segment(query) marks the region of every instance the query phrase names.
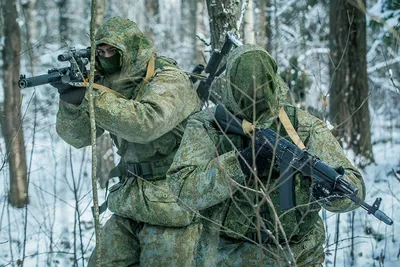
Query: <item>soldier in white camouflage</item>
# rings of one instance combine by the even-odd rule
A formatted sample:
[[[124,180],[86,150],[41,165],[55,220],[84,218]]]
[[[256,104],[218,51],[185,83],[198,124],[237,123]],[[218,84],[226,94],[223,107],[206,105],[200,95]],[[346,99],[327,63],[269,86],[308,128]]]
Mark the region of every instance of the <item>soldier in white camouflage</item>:
[[[113,91],[95,91],[94,107],[98,137],[107,130],[111,135],[121,157],[121,163],[109,173],[109,177],[119,177],[120,182],[112,186],[108,198],[108,208],[114,213],[102,228],[101,235],[101,251],[94,251],[89,261],[89,266],[95,266],[95,255],[100,254],[100,266],[157,266],[161,265],[180,266],[189,266],[193,265],[195,247],[201,226],[196,220],[193,213],[186,210],[177,204],[174,197],[169,190],[165,177],[182,137],[187,117],[200,109],[200,103],[188,75],[178,68],[174,60],[155,55],[151,43],[131,20],[114,17],[105,22],[96,33],[96,68],[102,76],[99,82]],[[56,128],[60,137],[75,148],[80,148],[91,145],[88,97],[85,88],[69,87],[60,91],[60,100]],[[64,86],[52,84],[56,87]]]
[[[318,214],[322,206],[331,212],[346,212],[359,207],[347,199],[325,196],[316,189],[309,177],[304,177],[298,173],[295,177],[295,185],[296,207],[287,211],[280,210],[279,189],[278,178],[281,172],[269,162],[261,147],[238,136],[226,134],[220,130],[214,119],[215,106],[190,116],[180,147],[168,172],[167,177],[171,190],[178,198],[182,206],[189,210],[197,210],[203,217],[203,226],[197,248],[196,261],[199,266],[322,266],[324,255],[325,232],[322,221]],[[346,180],[358,188],[358,197],[364,200],[365,188],[362,176],[346,157],[340,145],[322,121],[306,112],[287,103],[287,88],[277,74],[277,64],[266,51],[254,45],[244,45],[232,51],[227,60],[226,74],[215,81],[212,89],[219,94],[224,105],[229,111],[238,117],[254,123],[258,129],[269,128],[290,140],[278,117],[278,110],[283,107],[297,132],[309,152],[343,173]],[[330,201],[315,201],[321,198]],[[253,151],[256,156],[253,163]]]

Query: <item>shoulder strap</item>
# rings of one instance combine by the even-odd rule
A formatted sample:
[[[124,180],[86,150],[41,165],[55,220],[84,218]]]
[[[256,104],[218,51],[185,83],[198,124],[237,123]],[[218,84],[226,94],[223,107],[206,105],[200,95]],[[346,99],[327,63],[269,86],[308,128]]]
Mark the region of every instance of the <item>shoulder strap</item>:
[[[117,92],[107,87],[97,83],[93,83],[93,88],[98,90],[101,91],[110,93],[114,95],[119,98],[127,98]],[[81,82],[70,82],[69,84],[76,87],[86,87],[90,84],[89,83],[88,81],[85,81]]]
[[[297,133],[292,124],[290,120],[283,107],[281,107],[279,111],[279,118],[281,122],[289,136],[292,140],[299,148],[304,149],[305,149],[305,145],[304,144]]]
[[[137,95],[139,96],[142,89],[151,79],[154,76],[155,72],[155,57],[153,54],[149,61],[147,68],[146,75],[144,79],[140,84],[139,86],[139,90]],[[105,86],[95,83],[93,83],[93,88],[102,91],[110,93],[114,95],[119,98],[123,98],[127,98],[117,92]],[[85,82],[75,82],[69,83],[73,86],[80,87],[86,87],[89,85],[88,81],[83,81]],[[138,98],[136,97],[135,101]]]
[[[148,84],[153,77],[155,73],[155,58],[154,54],[153,54],[148,63],[147,68],[146,75],[142,82],[139,85],[139,89],[136,97],[135,99],[136,101],[141,94],[142,89]]]

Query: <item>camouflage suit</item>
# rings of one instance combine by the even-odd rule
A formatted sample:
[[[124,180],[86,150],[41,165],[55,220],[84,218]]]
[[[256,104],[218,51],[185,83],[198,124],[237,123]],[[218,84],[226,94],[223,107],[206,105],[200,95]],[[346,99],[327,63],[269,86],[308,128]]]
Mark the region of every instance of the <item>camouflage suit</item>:
[[[182,206],[199,211],[204,218],[196,258],[198,265],[213,266],[291,266],[294,260],[298,266],[320,266],[324,259],[323,245],[325,240],[323,224],[318,214],[321,205],[314,200],[312,190],[314,188],[309,178],[297,174],[295,178],[296,207],[286,212],[280,210],[278,182],[279,172],[274,166],[267,166],[265,171],[252,180],[245,176],[238,160],[238,153],[243,147],[243,141],[239,136],[227,135],[219,130],[213,119],[215,107],[202,111],[190,117],[180,147],[168,172],[167,177],[171,190],[179,199]],[[359,198],[364,199],[365,189],[362,177],[345,156],[341,147],[322,121],[304,111],[286,104],[287,89],[278,76],[276,63],[267,52],[257,46],[246,45],[233,50],[228,59],[226,75],[218,79],[213,88],[220,95],[224,105],[235,115],[255,123],[258,128],[271,128],[289,139],[277,116],[280,106],[284,108],[297,132],[311,154],[316,155],[334,168],[343,167],[346,179],[359,189]],[[336,198],[323,205],[327,210],[335,212],[345,212],[358,207],[346,199]],[[264,242],[263,247],[257,244]]]
[[[174,61],[154,55],[150,41],[140,32],[135,23],[129,20],[116,17],[107,21],[96,33],[96,45],[107,44],[116,47],[120,57],[120,71],[115,75],[105,74],[100,82],[123,96],[118,97],[111,93],[95,91],[94,106],[98,137],[106,130],[111,134],[121,158],[120,166],[140,166],[141,172],[146,165],[151,172],[143,176],[130,170],[120,176],[120,182],[110,188],[108,207],[114,214],[102,228],[102,242],[101,251],[92,254],[89,266],[94,265],[93,258],[99,252],[101,266],[124,266],[143,265],[148,266],[161,265],[190,266],[193,259],[194,247],[197,241],[191,238],[197,238],[201,225],[193,221],[194,215],[179,206],[170,192],[165,179],[165,174],[180,143],[183,133],[186,117],[200,109],[199,100],[187,75],[177,67]],[[78,149],[91,144],[87,95],[81,105],[75,105],[60,101],[56,128],[59,135],[68,143]],[[143,82],[151,56],[155,56],[155,73],[148,83]],[[97,60],[97,69],[102,71],[102,65]],[[182,242],[188,242],[188,246],[182,246]]]

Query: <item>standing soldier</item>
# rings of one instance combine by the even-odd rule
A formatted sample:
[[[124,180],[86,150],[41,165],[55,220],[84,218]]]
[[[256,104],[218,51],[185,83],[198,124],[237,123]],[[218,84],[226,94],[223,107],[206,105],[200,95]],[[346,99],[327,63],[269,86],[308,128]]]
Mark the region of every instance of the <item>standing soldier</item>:
[[[145,266],[167,265],[176,266],[187,266],[192,264],[197,240],[200,224],[193,222],[194,215],[179,206],[170,192],[165,177],[169,166],[180,143],[187,117],[200,109],[200,104],[189,77],[178,68],[175,61],[167,58],[156,56],[153,51],[151,42],[147,39],[132,21],[115,17],[104,23],[96,33],[96,68],[102,75],[99,83],[111,89],[111,91],[95,91],[94,107],[98,137],[107,130],[111,135],[121,157],[121,163],[109,173],[109,177],[119,177],[119,183],[111,187],[108,199],[108,207],[114,214],[103,227],[101,233],[101,251],[94,251],[89,261],[89,266],[94,266],[95,254],[100,254],[100,266],[129,266],[137,264]],[[88,101],[85,89],[61,84],[51,84],[59,90],[60,98],[56,129],[61,138],[76,148],[80,148],[91,145]]]

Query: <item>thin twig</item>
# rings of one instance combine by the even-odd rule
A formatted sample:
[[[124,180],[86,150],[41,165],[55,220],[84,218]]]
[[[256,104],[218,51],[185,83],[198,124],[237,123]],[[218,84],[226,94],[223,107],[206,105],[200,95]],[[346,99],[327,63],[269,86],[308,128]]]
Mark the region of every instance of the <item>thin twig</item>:
[[[96,237],[96,258],[95,260],[96,266],[100,266],[101,245],[99,213],[99,209],[97,185],[97,169],[96,136],[96,127],[94,107],[93,98],[93,84],[94,80],[95,60],[95,29],[96,25],[97,5],[97,0],[92,0],[91,11],[90,35],[91,47],[91,54],[90,69],[88,90],[89,96],[89,109],[91,132],[92,158],[92,187],[94,211],[94,221]]]

